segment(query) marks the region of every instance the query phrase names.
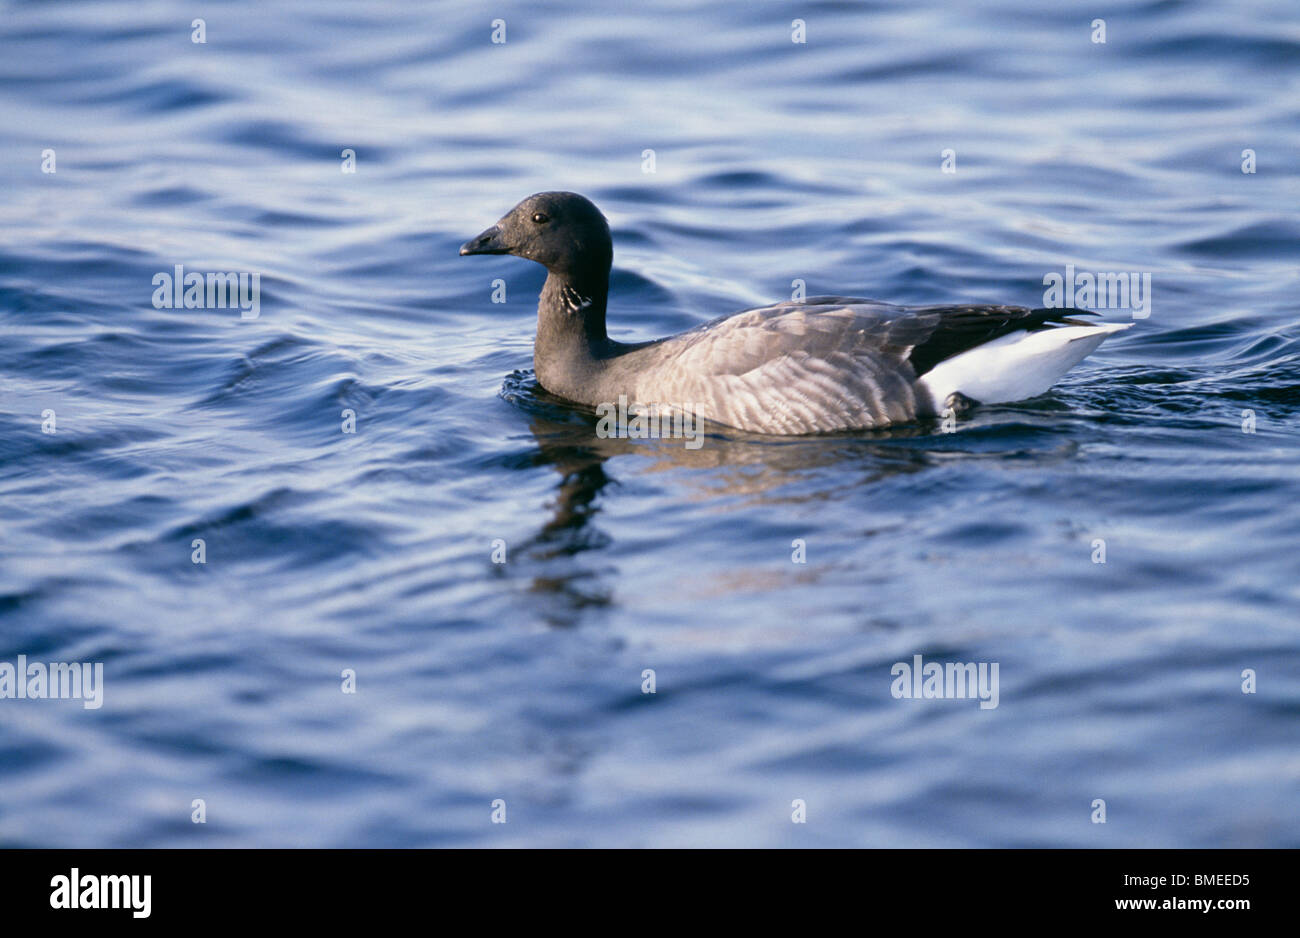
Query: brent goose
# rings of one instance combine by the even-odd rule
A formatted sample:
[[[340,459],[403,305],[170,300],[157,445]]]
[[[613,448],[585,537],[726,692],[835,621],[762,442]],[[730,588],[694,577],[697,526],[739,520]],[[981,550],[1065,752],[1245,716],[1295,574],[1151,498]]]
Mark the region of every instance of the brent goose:
[[[665,339],[631,344],[611,340],[606,333],[606,308],[613,246],[607,221],[592,202],[574,192],[542,192],[524,199],[498,222],[460,247],[460,254],[511,254],[540,263],[549,270],[539,301],[533,368],[540,385],[551,393],[591,408],[625,398],[629,405],[683,410],[730,427],[765,434],[807,434],[881,427],[968,408],[973,404],[1018,401],[1040,394],[1111,335],[1133,324],[1095,324],[1073,318],[1094,313],[1075,309],[1037,309],[998,305],[900,306],[863,298],[820,296],[736,312]]]

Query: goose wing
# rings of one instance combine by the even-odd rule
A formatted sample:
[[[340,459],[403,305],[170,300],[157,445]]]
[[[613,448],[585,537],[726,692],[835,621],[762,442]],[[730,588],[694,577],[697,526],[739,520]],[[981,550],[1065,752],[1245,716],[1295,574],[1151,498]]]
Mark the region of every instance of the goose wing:
[[[1048,328],[1080,310],[1034,310],[1023,307],[966,305],[903,307],[863,298],[813,297],[801,303],[789,302],[747,310],[710,322],[658,344],[659,367],[647,370],[636,391],[640,399],[689,404],[700,414],[725,424],[764,433],[796,434],[876,427],[912,420],[933,410],[928,394],[917,392],[916,379],[946,359],[1012,332]]]

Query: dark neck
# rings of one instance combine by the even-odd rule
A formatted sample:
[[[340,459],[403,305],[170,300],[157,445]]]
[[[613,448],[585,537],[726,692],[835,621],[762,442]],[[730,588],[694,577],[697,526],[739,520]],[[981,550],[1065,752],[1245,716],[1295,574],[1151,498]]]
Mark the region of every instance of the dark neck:
[[[609,272],[605,271],[582,274],[549,272],[539,298],[537,346],[551,354],[575,351],[579,348],[591,349],[606,343],[606,308],[608,292]]]

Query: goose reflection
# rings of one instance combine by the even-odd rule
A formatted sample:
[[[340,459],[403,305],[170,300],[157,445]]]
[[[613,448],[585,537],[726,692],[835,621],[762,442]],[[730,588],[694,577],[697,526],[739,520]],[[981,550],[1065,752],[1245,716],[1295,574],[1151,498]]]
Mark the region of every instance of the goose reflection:
[[[608,466],[618,456],[619,474],[629,478],[674,473],[672,483],[686,500],[715,500],[721,512],[757,502],[779,506],[840,497],[844,489],[867,485],[887,476],[921,471],[935,462],[933,426],[919,425],[841,436],[772,438],[715,426],[703,427],[702,446],[688,447],[683,439],[635,439],[608,435],[597,416],[547,394],[528,373],[516,373],[508,379],[501,395],[524,411],[537,448],[528,465],[551,465],[560,476],[546,522],[515,553],[531,577],[529,591],[554,598],[555,604],[543,604],[542,617],[554,626],[574,626],[584,609],[612,604],[618,571],[609,551],[616,538],[600,521],[602,492],[620,482]],[[805,484],[818,476],[827,480],[823,486]]]

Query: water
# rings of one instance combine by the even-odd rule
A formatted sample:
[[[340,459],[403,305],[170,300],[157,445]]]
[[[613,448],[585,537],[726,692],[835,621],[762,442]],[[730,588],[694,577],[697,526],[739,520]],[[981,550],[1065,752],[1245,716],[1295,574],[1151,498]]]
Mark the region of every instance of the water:
[[[825,845],[1299,846],[1300,787],[1299,334],[1300,17],[1293,3],[939,4],[908,2],[636,5],[236,3],[206,5],[206,44],[191,42],[193,8],[163,3],[4,3],[0,27],[0,658],[104,663],[104,702],[0,700],[0,844],[26,846]],[[935,424],[823,439],[765,440],[720,433],[692,452],[676,441],[598,439],[593,419],[546,397],[528,371],[540,269],[513,257],[457,258],[455,249],[533,190],[584,191],[611,217],[616,245],[611,334],[646,339],[791,294],[792,285],[903,302],[1041,302],[1045,273],[1077,269],[1151,273],[1152,312],[1038,400],[978,410],[951,435]],[[1000,705],[894,699],[889,669],[913,657],[1000,665]],[[175,267],[260,273],[260,311],[153,308],[153,276]],[[1107,43],[1090,41],[1096,16],[1107,16]],[[791,42],[792,19],[806,20],[807,43]]]

